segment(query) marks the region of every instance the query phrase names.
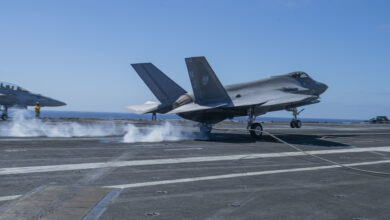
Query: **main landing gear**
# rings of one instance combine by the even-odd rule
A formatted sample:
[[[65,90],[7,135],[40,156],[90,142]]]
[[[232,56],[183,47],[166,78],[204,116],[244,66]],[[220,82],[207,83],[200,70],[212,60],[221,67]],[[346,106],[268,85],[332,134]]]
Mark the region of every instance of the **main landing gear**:
[[[212,130],[212,125],[210,124],[205,123],[201,123],[199,126],[201,134],[204,135],[208,135],[206,136],[210,135],[210,134]]]
[[[305,109],[303,109],[299,111],[298,112],[297,108],[290,108],[292,109],[288,109],[288,111],[292,111],[293,117],[292,121],[290,123],[290,127],[293,128],[301,128],[302,124],[302,122],[296,117]]]
[[[1,119],[5,121],[6,120],[8,120],[8,107],[7,106],[3,106],[1,117]]]
[[[152,115],[151,121],[156,121],[157,119],[156,112],[153,112]]]
[[[257,122],[255,122],[256,117],[254,113],[254,108],[250,108],[248,111],[248,123],[247,128],[249,131],[252,138],[259,138],[261,137],[263,132],[263,128],[261,124]]]

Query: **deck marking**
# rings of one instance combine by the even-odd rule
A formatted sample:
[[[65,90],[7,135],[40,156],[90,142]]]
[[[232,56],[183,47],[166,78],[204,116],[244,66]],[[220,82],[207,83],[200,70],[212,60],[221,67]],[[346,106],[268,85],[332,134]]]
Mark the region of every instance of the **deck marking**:
[[[297,172],[320,170],[339,168],[343,168],[338,165],[330,165],[328,166],[322,166],[299,168],[287,169],[273,170],[253,172],[237,173],[220,175],[199,177],[188,178],[169,180],[146,182],[127,184],[104,186],[102,187],[109,188],[123,189],[132,188],[150,186],[159,185],[163,185],[177,183],[182,183],[199,181],[214,180],[231,178],[244,177],[266,175],[271,174],[275,174]],[[343,164],[343,166],[348,166],[352,167],[357,166],[373,165],[390,163],[390,160],[380,160],[382,161],[363,162],[357,163]],[[0,197],[0,201],[4,201],[13,200],[18,198],[23,195],[12,195],[10,196],[6,196]],[[119,193],[117,193],[111,200],[115,200]]]
[[[99,219],[102,214],[106,211],[108,205],[112,202],[118,197],[122,190],[117,188],[115,189],[114,189],[110,192],[101,200],[96,204],[93,208],[82,220],[95,220]]]
[[[116,188],[125,189],[130,188],[150,186],[159,185],[164,185],[168,184],[181,183],[210,180],[214,180],[232,178],[242,177],[257,176],[271,174],[287,173],[296,172],[308,171],[321,170],[337,168],[343,168],[339,165],[330,165],[328,166],[323,166],[311,167],[299,168],[287,169],[273,170],[253,172],[237,173],[220,175],[189,178],[178,179],[147,182],[128,184],[106,186],[104,187],[111,188]],[[383,161],[363,162],[357,163],[343,164],[341,165],[352,167],[357,166],[370,165],[383,164],[390,163],[390,160],[381,160]]]
[[[200,150],[204,149],[199,147],[197,148],[178,148],[164,149],[164,151],[179,151],[194,150]]]
[[[279,153],[266,153],[254,154],[232,155],[214,156],[194,157],[180,158],[158,159],[141,160],[123,161],[102,162],[96,163],[67,164],[40,166],[21,167],[0,168],[0,175],[22,174],[44,172],[66,171],[90,169],[117,167],[141,166],[152,165],[171,164],[188,163],[209,162],[243,160],[251,159],[270,158],[287,157],[298,156],[307,156],[307,154],[300,152],[281,152]],[[351,148],[345,149],[322,150],[312,151],[305,151],[308,153],[318,155],[348,153],[371,152],[375,151],[384,152],[390,152],[390,146],[386,146],[382,147]]]
[[[0,202],[3,201],[7,201],[16,199],[22,196],[23,195],[12,195],[10,196],[4,196],[0,197]]]

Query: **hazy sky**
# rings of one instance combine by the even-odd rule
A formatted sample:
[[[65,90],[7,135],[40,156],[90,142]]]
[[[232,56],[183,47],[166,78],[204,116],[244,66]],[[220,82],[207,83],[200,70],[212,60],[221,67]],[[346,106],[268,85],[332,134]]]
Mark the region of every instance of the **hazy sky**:
[[[129,64],[139,62],[152,62],[184,88],[192,92],[184,58],[191,56],[205,56],[223,84],[230,84],[258,79],[299,70],[307,72],[316,80],[326,83],[330,89],[323,95],[321,103],[306,107],[303,117],[365,119],[378,115],[390,115],[390,1],[295,0],[256,1],[235,0],[187,1],[152,0],[128,1],[67,0],[59,1],[0,1],[0,80],[15,83],[32,91],[64,101],[69,105],[52,110],[101,111],[122,112],[126,105],[142,103],[155,98]],[[289,112],[268,113],[267,116],[290,116]]]

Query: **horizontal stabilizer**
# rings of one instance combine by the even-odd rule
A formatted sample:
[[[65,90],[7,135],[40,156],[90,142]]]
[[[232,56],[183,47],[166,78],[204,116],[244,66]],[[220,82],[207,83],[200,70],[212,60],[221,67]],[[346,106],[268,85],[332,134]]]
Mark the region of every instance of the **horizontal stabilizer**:
[[[176,99],[187,92],[177,84],[151,63],[140,63],[138,64],[132,64],[132,66],[141,78],[152,92],[159,101],[163,104],[172,104]]]
[[[195,102],[200,105],[204,105],[208,106],[211,104],[215,103],[231,105],[232,102],[225,89],[222,85],[212,69],[205,58],[206,57],[191,57],[185,59],[187,67],[195,98]]]
[[[160,104],[161,103],[149,101],[144,104],[137,105],[133,105],[125,107],[128,110],[134,113],[141,115],[141,114],[150,113],[157,111],[158,107]]]
[[[194,103],[191,103],[189,104],[184,105],[172,110],[173,111],[168,112],[168,114],[177,114],[181,113],[192,112],[204,110],[214,109],[222,107],[227,106],[227,104],[222,104],[211,106],[213,105],[205,106]]]

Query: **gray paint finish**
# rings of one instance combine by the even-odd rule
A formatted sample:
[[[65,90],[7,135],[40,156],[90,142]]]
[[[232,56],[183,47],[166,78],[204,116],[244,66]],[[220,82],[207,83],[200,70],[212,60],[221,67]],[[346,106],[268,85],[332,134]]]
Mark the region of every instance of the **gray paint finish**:
[[[12,107],[27,108],[27,106],[34,106],[38,101],[42,107],[48,106],[52,107],[57,106],[61,106],[66,105],[65,103],[48,97],[43,96],[39,94],[35,94],[28,91],[17,85],[9,83],[4,82],[0,82],[0,104],[3,108],[2,116],[7,115],[7,108]]]
[[[293,72],[288,74],[276,76],[260,80],[226,86],[222,86],[216,75],[204,57],[191,57],[185,59],[194,93],[181,95],[176,101],[170,100],[165,102],[159,98],[160,94],[156,94],[155,90],[158,88],[165,91],[162,93],[171,93],[173,97],[175,94],[171,92],[172,88],[178,85],[164,82],[174,82],[160,71],[146,74],[137,66],[144,66],[145,68],[152,64],[148,63],[132,65],[148,86],[162,103],[156,104],[151,108],[151,104],[129,106],[128,109],[137,113],[167,113],[176,114],[186,119],[206,124],[214,124],[229,118],[248,115],[250,118],[273,111],[296,109],[298,107],[318,103],[321,94],[326,91],[328,87],[324,83],[318,82],[313,79],[307,74],[303,72]],[[150,80],[145,80],[146,76],[154,79],[164,78],[168,80],[153,80],[154,84],[151,86]]]

